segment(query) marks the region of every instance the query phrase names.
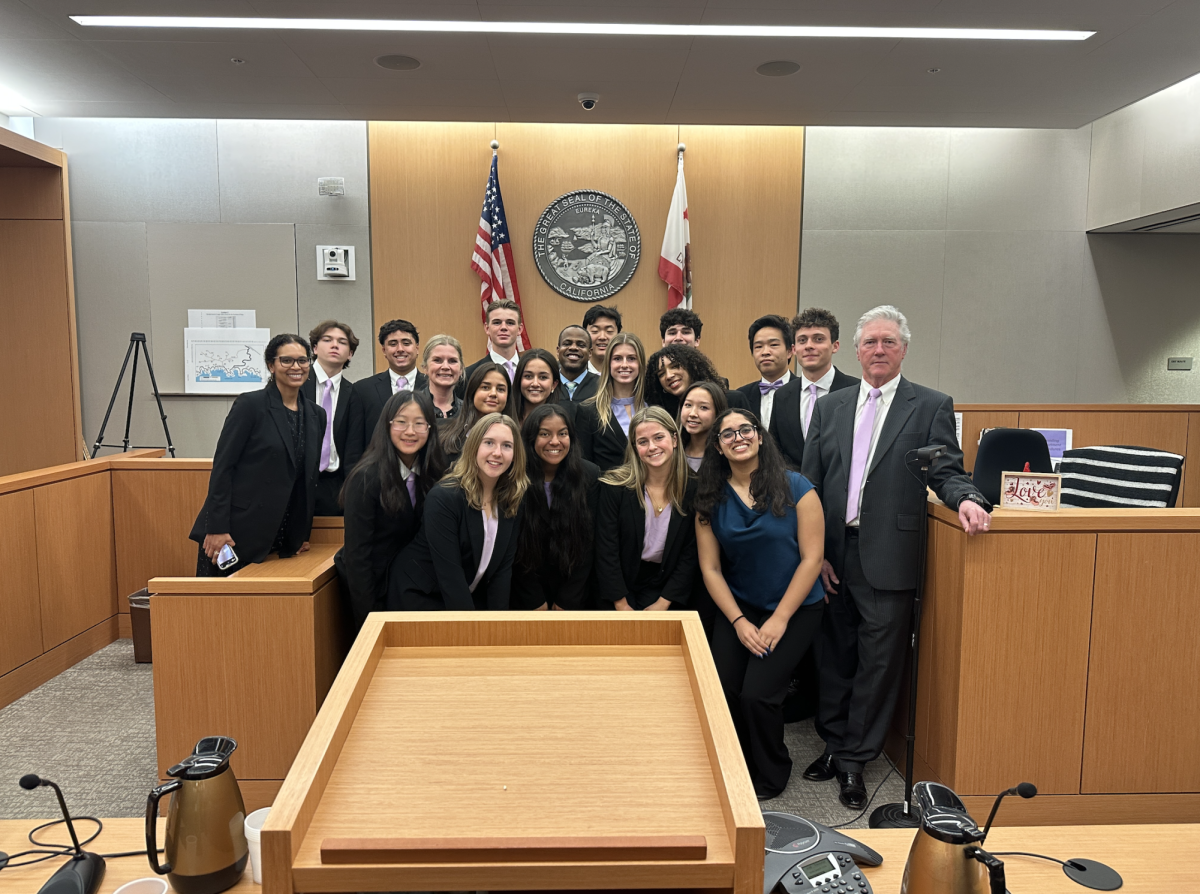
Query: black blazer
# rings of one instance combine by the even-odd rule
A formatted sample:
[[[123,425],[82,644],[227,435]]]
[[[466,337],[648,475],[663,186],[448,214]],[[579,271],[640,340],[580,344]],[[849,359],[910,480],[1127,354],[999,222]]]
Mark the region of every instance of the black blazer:
[[[321,444],[326,423],[324,410],[300,394],[305,423],[303,452],[297,457],[282,397],[272,381],[263,389],[238,395],[225,421],[215,451],[207,496],[190,533],[189,538],[201,544],[207,534],[230,534],[241,567],[263,561],[269,553],[286,512],[288,520],[280,556],[293,556],[310,536],[314,512]],[[299,471],[299,487],[294,475]]]
[[[598,412],[593,404],[581,404],[576,414],[576,429],[583,457],[597,465],[604,472],[621,465],[624,461],[628,438],[618,421],[614,417],[607,428],[601,428]]]
[[[365,428],[362,416],[363,409],[360,398],[355,393],[355,384],[343,376],[334,413],[333,430],[333,440],[339,459],[338,473],[344,478],[361,457],[365,447],[364,434]],[[319,405],[316,373],[310,373],[301,390],[310,400]]]
[[[805,444],[801,410],[802,404],[801,397],[807,381],[802,376],[793,374],[791,380],[776,392],[769,430],[790,465],[799,471],[802,467]],[[761,418],[761,393],[758,382],[752,382],[738,389],[745,397],[751,410]],[[860,380],[844,374],[835,368],[830,394],[842,389],[857,386]]]
[[[615,602],[629,595],[640,570],[645,533],[645,510],[631,488],[601,483],[596,522],[595,546],[596,550],[595,572],[597,601],[602,605]],[[661,596],[682,607],[686,606],[691,596],[698,565],[693,506],[696,487],[695,479],[690,479],[684,498],[685,514],[672,510],[662,561],[662,568],[667,581]]]
[[[679,409],[681,402],[681,398],[670,394],[664,393],[659,405],[674,418],[678,418]],[[732,391],[725,389],[725,396],[729,409],[736,408],[749,409],[748,401],[741,391]]]
[[[943,502],[955,509],[969,496],[989,506],[962,467],[963,454],[957,442],[952,398],[901,377],[863,483],[859,533],[862,569],[870,586],[883,590],[910,590],[916,587],[919,530],[925,515],[926,493],[919,479],[908,471],[904,458],[909,451],[933,444],[945,445],[947,450],[931,467],[929,485]],[[803,473],[814,485],[825,509],[825,557],[840,576],[844,566],[848,481],[851,465],[858,389],[846,388],[821,398],[814,409],[803,464]]]
[[[562,385],[563,393],[572,403],[581,403],[596,394],[598,388],[600,377],[596,374],[589,371],[585,375],[583,380],[577,387],[573,395],[569,395],[568,391],[565,384]]]
[[[561,578],[557,569],[548,569],[545,565],[534,571],[515,569],[513,575],[511,605],[512,609],[537,609],[548,602],[566,609],[585,609],[591,606],[591,587],[595,545],[594,537],[588,541],[583,560],[571,572],[566,579]],[[594,532],[597,519],[600,469],[594,464],[585,460],[583,464],[586,498]],[[531,500],[546,500],[541,481],[532,483],[524,498],[526,507]],[[523,507],[522,520],[528,519],[530,510]]]
[[[369,444],[383,408],[387,401],[394,393],[391,382],[389,371],[386,370],[354,383],[356,402],[360,405],[363,449]],[[415,377],[411,390],[415,391],[427,388],[427,376],[414,368]]]
[[[415,538],[393,561],[388,582],[388,610],[505,610],[509,608],[512,567],[517,547],[518,517],[499,517],[496,541],[490,562],[474,593],[468,589],[482,558],[484,531],[481,511],[470,508],[461,487],[438,485],[426,497],[420,530]]]
[[[455,389],[455,393],[457,397],[461,398],[465,397],[465,391],[466,385],[472,375],[478,367],[486,363],[493,362],[490,354],[466,367]],[[519,354],[516,362],[519,362]],[[512,382],[510,381],[510,387],[512,387]]]
[[[333,558],[344,589],[343,601],[348,605],[356,630],[360,628],[370,612],[383,610],[387,593],[387,573],[394,559],[415,537],[418,531],[424,500],[418,486],[416,507],[412,506],[406,489],[402,494],[402,506],[396,514],[387,513],[380,501],[380,480],[373,467],[350,479],[344,491],[345,523],[344,545]]]

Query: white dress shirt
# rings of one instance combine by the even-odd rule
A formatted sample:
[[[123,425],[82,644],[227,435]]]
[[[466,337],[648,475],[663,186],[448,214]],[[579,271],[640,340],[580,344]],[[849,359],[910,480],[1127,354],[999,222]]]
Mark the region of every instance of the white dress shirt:
[[[511,361],[491,349],[489,351],[489,359],[493,362],[508,370],[507,364],[513,363],[513,371],[509,379],[515,379],[515,369],[520,360],[520,356],[519,352],[515,353],[511,359]]]
[[[391,385],[391,393],[394,394],[401,390],[416,391],[417,371],[415,365],[404,378],[408,381],[405,389],[398,388],[398,381],[402,376],[389,367],[388,371]]]
[[[598,376],[601,375],[600,371],[594,366],[590,360],[589,361],[587,367],[587,371],[594,374]]]
[[[760,409],[759,414],[764,430],[769,430],[773,406],[774,397],[777,391],[773,390],[761,395]],[[774,381],[780,381],[785,385],[791,380],[792,376],[790,370],[785,370],[784,375],[779,379]],[[764,378],[760,380],[762,384],[773,384]]]
[[[885,420],[898,388],[900,376],[898,373],[894,378],[880,387],[881,394],[877,401],[868,457],[862,484],[859,491],[859,504],[855,519],[849,522],[847,526],[858,527],[861,514],[862,498],[873,462],[874,455]],[[855,416],[855,430],[856,434],[863,417],[869,394],[873,387],[865,379],[861,381]]]
[[[810,405],[813,401],[810,386],[815,384],[817,388],[816,400],[830,392],[835,373],[835,367],[831,364],[829,370],[820,378],[814,382],[802,374],[800,378],[803,388],[801,398],[800,417],[803,426],[805,420],[809,418],[810,412]],[[803,432],[807,437],[807,429]]]
[[[316,402],[318,406],[323,406],[324,393],[326,386],[325,382],[332,382],[333,386],[332,401],[332,408],[327,422],[328,426],[332,427],[341,390],[342,378],[342,371],[330,378],[326,373],[319,362],[313,365],[317,378],[316,393]],[[335,472],[339,469],[340,461],[334,440],[331,436],[330,458],[327,466],[319,471]]]

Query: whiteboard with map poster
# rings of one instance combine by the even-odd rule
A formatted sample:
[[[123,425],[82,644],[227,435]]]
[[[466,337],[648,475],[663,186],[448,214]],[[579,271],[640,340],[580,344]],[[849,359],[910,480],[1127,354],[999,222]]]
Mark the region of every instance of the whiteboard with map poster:
[[[185,394],[236,394],[259,389],[265,386],[268,376],[263,359],[263,352],[270,338],[270,330],[265,328],[189,328],[184,329]]]

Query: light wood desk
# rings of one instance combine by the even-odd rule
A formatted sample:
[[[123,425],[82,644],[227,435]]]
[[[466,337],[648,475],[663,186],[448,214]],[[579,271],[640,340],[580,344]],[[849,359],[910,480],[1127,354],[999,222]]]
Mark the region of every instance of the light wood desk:
[[[1200,652],[1194,643],[1200,620],[1200,510],[1064,509],[1054,513],[995,511],[989,534],[967,538],[954,512],[935,502],[931,507],[929,569],[923,620],[917,739],[917,779],[935,779],[955,789],[974,813],[983,812],[995,793],[1025,780],[1038,785],[1040,796],[1030,801],[1009,798],[1002,814],[1009,823],[1200,822]]]
[[[1124,881],[1123,894],[1159,894],[1164,891],[1188,892],[1196,890],[1196,879],[1200,877],[1200,825],[1148,825],[1140,826],[1025,827],[995,827],[988,838],[989,849],[1033,851],[1065,858],[1082,857],[1104,861],[1121,873]],[[872,847],[885,858],[881,867],[861,869],[877,894],[896,894],[899,890],[904,866],[914,832],[906,830],[861,830],[848,830],[848,834]],[[1086,894],[1087,890],[1068,880],[1057,864],[1020,857],[1005,857],[1006,877],[1011,894]],[[145,846],[144,822],[141,818],[104,819],[104,833],[87,848],[102,853],[134,850]],[[0,870],[0,894],[32,894],[60,864],[56,859],[32,867]],[[145,857],[109,859],[105,878],[97,894],[112,894],[122,883],[153,874]],[[26,832],[43,820],[0,820],[0,851],[17,852],[27,847]],[[248,866],[244,878],[230,890],[231,894],[260,894],[264,888],[253,884]],[[64,830],[61,835],[45,832],[43,840],[70,841]]]

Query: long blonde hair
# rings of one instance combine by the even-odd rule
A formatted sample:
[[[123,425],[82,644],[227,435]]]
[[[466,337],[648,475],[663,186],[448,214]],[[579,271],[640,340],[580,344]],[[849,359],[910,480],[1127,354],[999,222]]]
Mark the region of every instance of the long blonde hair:
[[[626,332],[616,335],[609,343],[606,349],[605,361],[596,395],[583,402],[595,406],[602,429],[606,430],[615,422],[612,410],[613,393],[615,386],[611,373],[611,360],[613,349],[620,345],[632,345],[636,351],[639,367],[639,374],[634,384],[633,395],[634,402],[632,408],[635,413],[645,409],[644,390],[646,375],[646,356],[644,346],[636,334]]]
[[[493,495],[493,503],[497,511],[497,516],[514,517],[529,485],[524,447],[519,428],[512,419],[500,413],[491,413],[481,417],[468,434],[460,456],[453,467],[441,481],[440,486],[459,487],[464,491],[469,507],[482,510],[484,490],[477,459],[482,440],[492,425],[501,424],[507,427],[513,436],[513,459],[511,465],[498,479]]]
[[[600,479],[602,483],[627,487],[635,492],[641,506],[645,509],[646,468],[639,456],[635,444],[638,426],[645,423],[654,423],[660,425],[676,439],[667,484],[667,496],[677,512],[685,513],[683,502],[691,470],[687,463],[679,428],[668,412],[661,407],[649,406],[637,412],[630,423],[629,434],[624,463],[611,470]]]

